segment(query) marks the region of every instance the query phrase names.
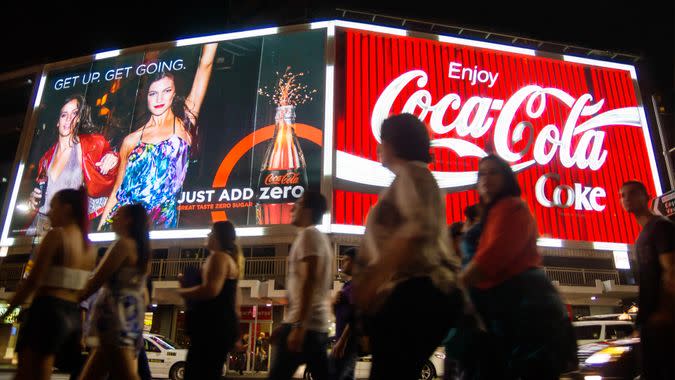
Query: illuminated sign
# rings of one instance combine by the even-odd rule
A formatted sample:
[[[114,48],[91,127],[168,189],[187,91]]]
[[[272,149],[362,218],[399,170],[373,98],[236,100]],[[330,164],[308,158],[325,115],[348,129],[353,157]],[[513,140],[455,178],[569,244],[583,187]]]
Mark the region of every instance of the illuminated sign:
[[[527,50],[454,38],[422,38],[378,33],[350,28],[337,28],[338,62],[345,62],[336,73],[336,94],[342,95],[335,110],[335,178],[332,223],[338,226],[362,226],[370,208],[377,200],[377,194],[394,180],[394,175],[378,162],[376,148],[380,141],[380,128],[383,120],[393,114],[407,112],[415,115],[428,126],[434,159],[429,168],[445,192],[448,223],[462,220],[464,208],[479,201],[475,188],[479,160],[491,152],[507,160],[517,175],[525,199],[537,220],[543,244],[557,239],[614,243],[632,243],[640,229],[621,206],[617,192],[624,181],[634,179],[644,182],[651,194],[660,194],[661,190],[644,113],[635,82],[635,70],[632,66],[560,56],[556,59]]]

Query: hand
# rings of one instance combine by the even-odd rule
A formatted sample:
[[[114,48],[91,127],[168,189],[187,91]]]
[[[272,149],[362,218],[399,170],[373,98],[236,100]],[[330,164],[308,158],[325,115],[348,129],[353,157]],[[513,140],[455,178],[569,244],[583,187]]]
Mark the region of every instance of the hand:
[[[39,209],[38,208],[39,203],[42,198],[42,193],[40,189],[38,188],[34,188],[30,195],[29,204],[33,210]]]
[[[115,154],[111,153],[107,153],[99,162],[94,165],[98,167],[101,174],[106,175],[109,171],[117,166],[119,159]]]
[[[287,341],[287,345],[290,352],[295,352],[297,353],[302,352],[302,349],[306,332],[305,327],[294,327],[288,336]]]
[[[180,285],[180,287],[185,287],[184,280],[185,282],[185,277],[183,273],[179,273],[177,277],[178,281]]]
[[[338,341],[333,348],[330,355],[334,358],[339,359],[343,358],[345,353],[346,347],[346,343],[345,345],[341,338]]]

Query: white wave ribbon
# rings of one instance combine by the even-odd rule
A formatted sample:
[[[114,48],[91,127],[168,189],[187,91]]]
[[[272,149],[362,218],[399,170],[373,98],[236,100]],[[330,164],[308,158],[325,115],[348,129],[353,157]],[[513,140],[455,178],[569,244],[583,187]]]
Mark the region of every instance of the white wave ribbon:
[[[393,181],[395,177],[394,173],[382,166],[381,163],[347,153],[338,150],[336,153],[336,178],[347,181],[367,185],[379,187],[388,187]],[[431,171],[436,179],[440,188],[445,189],[452,189],[475,185],[477,181],[477,171],[451,172]],[[535,161],[532,160],[511,166],[514,172],[519,172],[533,165]]]

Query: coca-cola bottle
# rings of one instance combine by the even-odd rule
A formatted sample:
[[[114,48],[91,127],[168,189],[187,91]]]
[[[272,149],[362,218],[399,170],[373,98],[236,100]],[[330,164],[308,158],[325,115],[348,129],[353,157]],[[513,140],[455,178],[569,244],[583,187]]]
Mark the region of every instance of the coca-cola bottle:
[[[281,105],[276,108],[274,135],[265,153],[260,172],[256,202],[256,219],[258,224],[266,225],[273,224],[287,224],[291,222],[291,211],[293,203],[301,197],[308,184],[306,170],[306,162],[295,132],[295,105]]]

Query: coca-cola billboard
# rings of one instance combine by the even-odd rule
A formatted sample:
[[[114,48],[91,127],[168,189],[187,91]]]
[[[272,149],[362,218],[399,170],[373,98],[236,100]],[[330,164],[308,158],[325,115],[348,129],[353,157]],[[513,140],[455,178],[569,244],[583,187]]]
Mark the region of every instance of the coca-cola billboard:
[[[475,186],[478,160],[492,151],[507,160],[516,172],[526,200],[537,220],[542,237],[583,241],[631,243],[637,235],[638,225],[620,206],[618,191],[624,180],[635,179],[643,181],[652,194],[660,193],[647,127],[636,88],[635,70],[630,66],[564,57],[556,59],[538,55],[532,50],[480,45],[467,40],[415,38],[346,28],[337,31],[339,69],[336,73],[337,106],[335,111],[336,177],[333,198],[333,224],[363,225],[370,207],[377,199],[377,194],[393,180],[393,174],[378,164],[376,153],[381,123],[389,115],[404,112],[415,114],[428,125],[434,159],[430,167],[439,184],[448,194],[446,200],[448,222],[461,220],[464,207],[478,202]]]

